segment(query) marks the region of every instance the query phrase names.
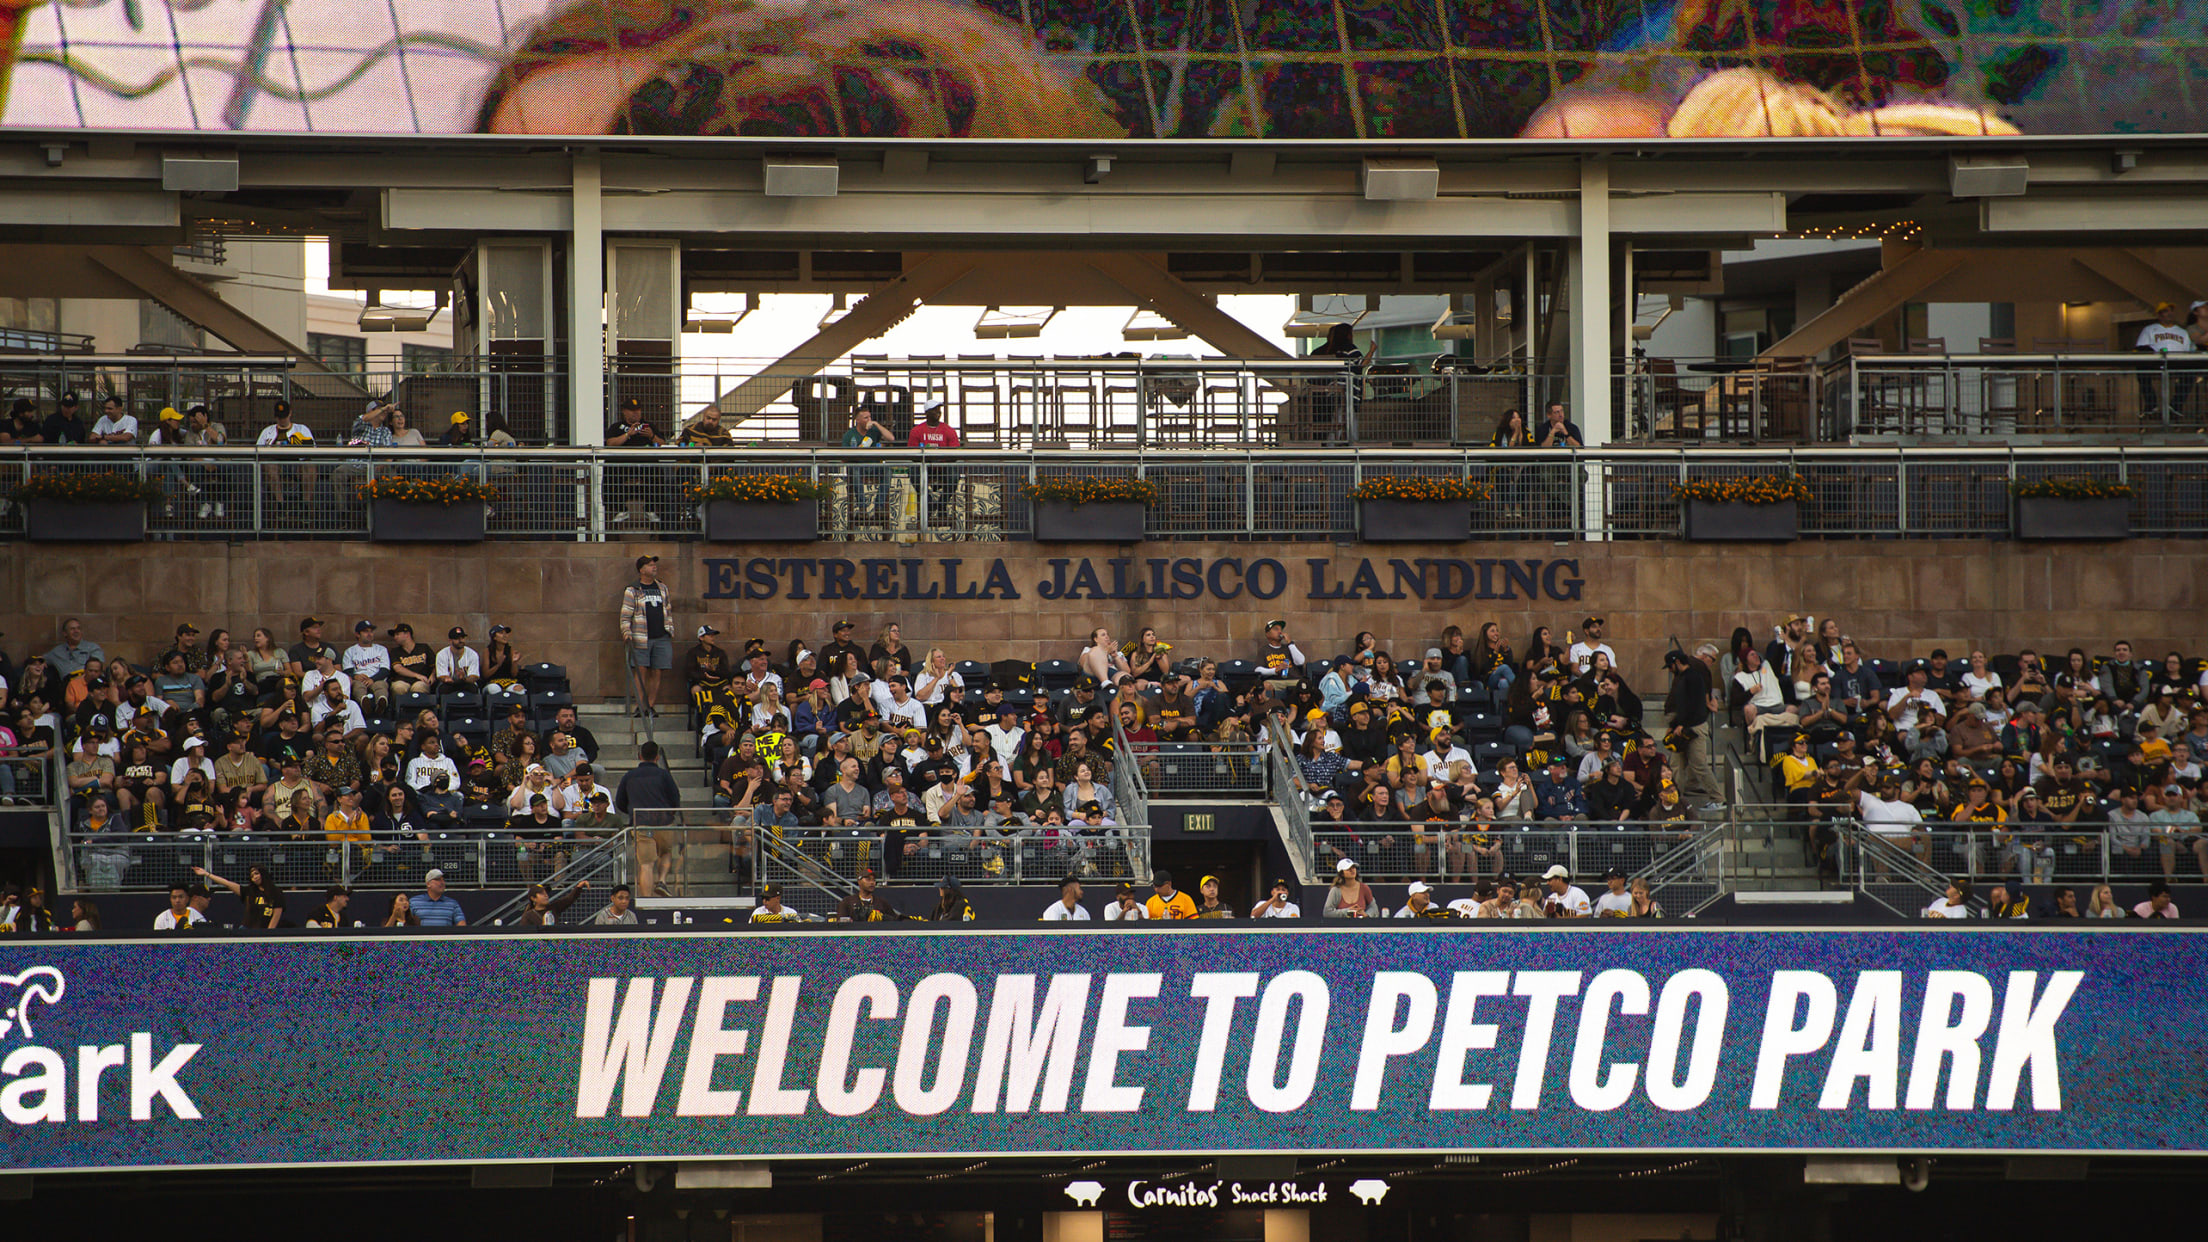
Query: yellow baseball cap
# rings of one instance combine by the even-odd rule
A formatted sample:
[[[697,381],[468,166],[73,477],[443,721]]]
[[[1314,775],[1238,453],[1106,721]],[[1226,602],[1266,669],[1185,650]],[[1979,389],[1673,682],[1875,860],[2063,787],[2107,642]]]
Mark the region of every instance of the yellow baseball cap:
[[[462,424],[470,421],[470,417],[465,411],[455,411],[451,417],[450,422],[454,424]]]
[[[159,412],[158,417],[160,421],[181,421],[183,417],[181,413],[172,407],[164,407]]]

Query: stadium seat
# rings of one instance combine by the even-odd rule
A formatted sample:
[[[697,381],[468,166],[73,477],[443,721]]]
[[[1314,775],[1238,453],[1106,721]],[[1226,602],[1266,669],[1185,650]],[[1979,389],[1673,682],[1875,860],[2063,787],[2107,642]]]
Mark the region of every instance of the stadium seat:
[[[448,717],[455,714],[474,716],[485,714],[485,697],[482,692],[475,690],[455,690],[446,692],[441,696],[440,703],[441,709]]]
[[[474,830],[494,830],[503,826],[507,818],[504,808],[493,804],[485,803],[470,803],[462,806],[461,817],[463,825]]]
[[[990,672],[988,666],[971,659],[958,661],[953,667],[962,680],[969,695],[978,694],[990,681]]]
[[[397,713],[399,717],[410,721],[414,719],[424,710],[436,712],[440,705],[437,695],[429,693],[414,692],[400,696],[397,705]]]
[[[1035,665],[1035,679],[1043,689],[1054,692],[1061,690],[1071,690],[1079,676],[1079,669],[1072,662],[1061,659],[1052,659]]]
[[[552,721],[560,708],[574,705],[573,695],[563,689],[555,689],[532,694],[530,702],[532,720],[539,729]]]
[[[1036,684],[1036,667],[1032,662],[1008,659],[994,662],[990,667],[990,683],[1003,687],[1008,693],[1014,690],[1032,690]]]
[[[1516,748],[1502,742],[1483,742],[1476,745],[1473,752],[1475,767],[1482,773],[1493,773],[1503,760],[1517,758]]]
[[[541,662],[523,667],[520,671],[520,680],[533,692],[549,689],[569,690],[567,670],[564,666],[547,662]]]
[[[526,709],[529,704],[529,692],[522,689],[493,689],[484,695],[484,706],[488,714],[502,718],[511,707],[520,706]]]
[[[2020,670],[2020,659],[2016,654],[2003,653],[1991,655],[1988,660],[1988,667],[2001,681],[2004,686],[2012,686],[2016,683]],[[2142,661],[2143,668],[2148,667],[2146,662]]]
[[[1237,659],[1222,663],[1219,667],[1220,678],[1232,689],[1239,691],[1258,680],[1258,672],[1253,662]]]
[[[396,721],[389,717],[371,717],[366,720],[367,731],[373,734],[391,736],[395,734]]]
[[[1491,703],[1491,696],[1488,688],[1484,682],[1475,682],[1469,685],[1458,687],[1456,703],[1460,705],[1482,707]]]
[[[1459,730],[1468,739],[1485,742],[1501,738],[1504,726],[1502,717],[1494,712],[1471,712],[1460,719]]]

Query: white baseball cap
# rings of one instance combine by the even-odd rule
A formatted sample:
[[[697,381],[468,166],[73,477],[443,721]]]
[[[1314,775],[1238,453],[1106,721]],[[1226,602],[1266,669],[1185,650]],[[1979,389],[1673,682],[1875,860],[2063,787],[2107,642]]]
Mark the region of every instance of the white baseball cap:
[[[1428,893],[1432,892],[1432,888],[1423,882],[1415,881],[1407,887],[1407,894],[1414,895]]]
[[[426,873],[424,877],[425,882],[444,879],[446,873],[441,869],[437,868],[433,868]]]
[[[1336,865],[1337,872],[1346,872],[1356,867],[1357,864],[1351,859],[1345,858],[1338,861]]]
[[[1570,875],[1569,869],[1561,865],[1553,865],[1544,872],[1543,880],[1563,878],[1568,879]]]

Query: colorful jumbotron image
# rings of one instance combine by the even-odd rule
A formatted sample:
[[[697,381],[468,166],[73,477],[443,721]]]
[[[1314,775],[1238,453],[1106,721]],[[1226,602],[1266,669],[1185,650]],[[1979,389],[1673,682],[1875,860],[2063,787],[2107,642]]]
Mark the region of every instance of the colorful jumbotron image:
[[[359,6],[297,0],[0,0],[0,126],[11,128],[341,133],[812,137],[1454,139],[2193,133],[2208,129],[2208,0],[676,0],[392,0]]]

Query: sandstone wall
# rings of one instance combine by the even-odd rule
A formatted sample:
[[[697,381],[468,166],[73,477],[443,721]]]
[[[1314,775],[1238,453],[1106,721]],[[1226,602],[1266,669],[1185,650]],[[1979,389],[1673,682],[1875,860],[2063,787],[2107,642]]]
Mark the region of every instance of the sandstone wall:
[[[1768,547],[1654,542],[1458,545],[1439,549],[1319,543],[1170,543],[1133,548],[1135,581],[1148,557],[1280,561],[1287,587],[1275,600],[1046,600],[1036,585],[1055,576],[1051,559],[1088,560],[1102,575],[1119,546],[960,543],[740,546],[669,543],[497,543],[461,548],[350,543],[158,543],[76,547],[15,543],[0,561],[0,639],[15,656],[51,645],[61,617],[75,614],[111,652],[141,659],[162,648],[179,620],[244,636],[262,623],[290,643],[301,615],[322,615],[331,642],[345,646],[354,620],[407,621],[433,646],[456,621],[480,641],[493,621],[511,625],[523,656],[566,664],[581,698],[619,695],[621,655],[614,639],[614,612],[640,550],[663,555],[683,642],[703,616],[734,642],[761,636],[778,650],[795,636],[818,648],[839,616],[854,620],[863,643],[894,618],[913,647],[944,646],[954,659],[1075,657],[1089,628],[1102,623],[1124,638],[1154,624],[1179,654],[1254,655],[1265,619],[1282,616],[1307,655],[1344,651],[1356,630],[1370,627],[1395,655],[1416,657],[1446,625],[1499,620],[1514,648],[1541,622],[1562,633],[1591,612],[1609,618],[1609,637],[1636,687],[1661,686],[1660,657],[1669,637],[1722,642],[1741,623],[1765,642],[1770,624],[1792,610],[1834,617],[1874,655],[1901,657],[1941,645],[1960,658],[1973,644],[1992,649],[2083,647],[2099,652],[2121,635],[2146,656],[2174,648],[2201,655],[2204,557],[2194,542],[2138,540],[2124,545],[2031,545],[1990,541],[1810,541]],[[803,600],[789,599],[786,573],[774,599],[709,599],[708,558],[735,561],[717,586],[740,588],[746,562],[788,558],[919,558],[921,581],[941,588],[940,557],[961,558],[960,583],[979,585],[995,559],[1021,595],[1017,600],[821,600],[817,571]],[[1328,560],[1329,582],[1345,585],[1366,557],[1386,585],[1389,556],[1576,562],[1580,599],[1309,599],[1310,559]],[[906,582],[901,568],[887,575],[901,595]]]

